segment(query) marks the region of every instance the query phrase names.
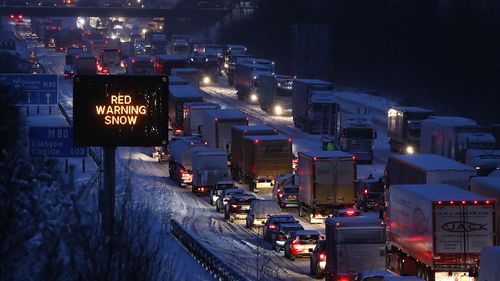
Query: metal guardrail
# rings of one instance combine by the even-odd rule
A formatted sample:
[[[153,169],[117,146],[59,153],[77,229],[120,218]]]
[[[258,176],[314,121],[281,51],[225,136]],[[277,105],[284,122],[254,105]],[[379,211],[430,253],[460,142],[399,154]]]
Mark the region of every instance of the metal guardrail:
[[[171,233],[175,236],[178,241],[182,243],[189,252],[201,263],[207,268],[211,271],[218,280],[233,281],[243,281],[248,279],[245,278],[232,268],[223,262],[204,246],[199,242],[185,229],[181,225],[177,220],[171,218],[170,223],[170,227]]]

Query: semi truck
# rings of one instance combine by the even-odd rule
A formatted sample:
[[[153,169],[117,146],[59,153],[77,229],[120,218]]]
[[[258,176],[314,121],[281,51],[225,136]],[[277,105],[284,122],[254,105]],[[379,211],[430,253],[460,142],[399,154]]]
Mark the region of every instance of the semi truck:
[[[178,55],[167,54],[164,54],[156,56],[155,71],[157,73],[168,75],[172,75],[170,71],[174,68],[182,68],[187,67],[188,62],[186,58],[183,57]]]
[[[120,64],[121,62],[121,50],[117,48],[105,48],[101,50],[100,59],[100,65],[108,69],[110,73],[123,73],[123,69]]]
[[[183,127],[184,123],[184,103],[189,102],[199,102],[203,101],[202,95],[199,90],[191,85],[170,85],[169,88],[168,118],[169,122],[169,126],[174,132],[174,136],[179,136],[184,134],[185,128]]]
[[[225,149],[229,154],[231,142],[231,127],[238,125],[248,125],[249,119],[246,115],[237,110],[231,109],[220,109],[216,110],[202,110],[202,119],[204,123],[201,129],[203,139],[207,141],[209,146],[215,148],[220,148]]]
[[[385,226],[382,220],[375,216],[365,213],[360,216],[354,217],[331,217],[327,219],[325,223],[326,245],[326,253],[325,280],[353,280],[357,273],[369,269],[374,271],[379,270],[385,270],[386,266],[385,236]]]
[[[207,193],[214,188],[219,181],[230,178],[230,173],[227,164],[227,152],[223,149],[218,149],[203,147],[204,148],[197,149],[193,151],[192,162],[192,193]]]
[[[200,70],[196,68],[189,68],[185,67],[187,68],[172,68],[171,71],[171,75],[178,76],[185,80],[186,81],[191,85],[197,88],[199,88],[200,84],[201,76]]]
[[[396,184],[447,184],[458,187],[465,190],[468,190],[470,178],[476,175],[475,169],[459,162],[438,155],[428,154],[420,154],[416,155],[396,155],[389,158],[385,171],[385,176],[386,188]]]
[[[153,32],[149,33],[146,33],[146,44],[152,45],[151,46],[151,53],[154,54],[164,54],[167,50],[167,38],[165,33],[161,32]]]
[[[377,137],[377,132],[373,127],[371,121],[368,117],[348,115],[343,115],[339,137],[339,143],[341,150],[348,152],[354,155],[358,162],[372,163],[374,156],[373,147],[374,149],[374,141]]]
[[[477,265],[481,248],[494,245],[494,236],[495,208],[494,201],[487,198],[456,187],[444,184],[392,185],[387,200],[388,210],[386,219],[387,235],[388,269],[401,275],[413,275],[418,276],[428,281],[444,281],[471,280],[469,274]]]
[[[299,203],[298,212],[301,217],[307,215],[308,219],[310,223],[322,223],[327,216],[332,214],[336,209],[350,207],[354,207],[355,200],[356,161],[352,155],[341,151],[310,151],[308,152],[299,152],[298,155],[299,160],[298,165]]]
[[[420,146],[421,124],[421,120],[425,119],[433,115],[433,111],[417,107],[410,107],[397,106],[388,108],[388,128],[389,144],[392,152],[397,152],[407,154],[414,154],[419,153]]]
[[[275,182],[275,177],[279,175],[292,172],[292,140],[282,135],[253,135],[243,137],[242,164],[243,182],[249,184],[249,189],[254,192],[258,192],[261,190],[271,190]]]
[[[258,97],[258,102],[262,110],[263,110],[277,116],[291,116],[293,109],[292,104],[293,76],[283,75],[276,75],[265,73],[259,75],[258,80],[258,84],[259,86],[257,91]]]
[[[193,179],[192,166],[193,154],[195,150],[201,149],[206,147],[206,143],[199,137],[190,136],[188,137],[182,137],[172,138],[169,144],[168,150],[170,154],[169,155],[168,164],[169,162],[169,173],[170,177],[177,181],[180,186],[186,185],[190,185]]]
[[[84,52],[83,48],[68,48],[66,53],[65,60],[66,65],[74,65],[78,56],[82,56],[84,53]]]
[[[89,55],[81,55],[76,57],[75,70],[77,75],[96,75],[97,73],[97,61],[96,57]]]
[[[245,56],[249,57],[246,54],[247,50],[246,46],[240,45],[225,45],[224,47],[222,57],[223,55],[223,61],[222,59],[223,64],[222,68],[227,75],[228,73],[228,79],[229,85],[232,85],[229,74],[228,70],[230,65],[235,61],[231,62],[230,56],[236,57],[239,56]]]
[[[134,75],[152,75],[155,73],[154,62],[154,58],[148,55],[137,55],[134,57],[129,58],[128,62],[127,63],[126,70],[127,74]]]
[[[224,73],[226,73],[228,80],[228,85],[233,87],[235,80],[236,65],[240,63],[247,63],[252,64],[253,57],[243,54],[232,54],[227,57],[227,61],[224,63],[223,67]]]
[[[494,170],[500,168],[500,150],[496,149],[496,141],[493,135],[480,127],[474,120],[462,117],[448,116],[435,116],[421,121],[421,149],[422,153],[437,154],[466,164],[476,168],[478,175],[486,176]]]
[[[243,140],[245,136],[260,135],[276,135],[278,134],[277,130],[265,125],[251,126],[241,126],[233,126],[231,129],[231,148],[229,156],[231,167],[231,173],[234,180],[239,181],[243,181],[243,144],[244,144]]]
[[[171,50],[172,54],[179,55],[185,57],[189,56],[190,50],[190,37],[186,35],[172,35]]]
[[[220,109],[220,105],[210,102],[185,102],[183,106],[183,110],[184,120],[183,125],[184,135],[201,135],[201,128],[204,123],[202,117],[202,111],[208,109]]]
[[[313,79],[294,79],[292,99],[294,126],[302,129],[307,133],[324,135],[337,137],[340,124],[340,108],[334,97],[333,88],[333,84],[325,81]]]
[[[257,88],[259,87],[258,83],[258,79],[261,74],[267,74],[272,75],[273,73],[269,70],[267,66],[261,66],[257,64],[240,63],[236,64],[235,79],[235,87],[237,91],[237,96],[239,100],[246,100],[252,103],[258,103],[258,97]]]
[[[475,177],[471,178],[470,185],[470,190],[471,192],[485,196],[491,199],[495,199],[496,201],[495,209],[498,210],[500,209],[500,177],[495,177],[489,176],[491,177]],[[497,216],[495,225],[496,227],[496,241],[495,245],[500,245],[500,215]]]

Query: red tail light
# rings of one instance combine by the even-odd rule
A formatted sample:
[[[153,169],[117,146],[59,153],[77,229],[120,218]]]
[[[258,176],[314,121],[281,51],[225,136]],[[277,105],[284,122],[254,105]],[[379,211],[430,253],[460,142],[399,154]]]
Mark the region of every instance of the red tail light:
[[[231,204],[231,208],[235,209],[239,206],[237,204]]]
[[[269,229],[276,229],[276,225],[272,224],[270,224],[269,227]]]
[[[277,235],[276,239],[280,241],[281,241],[285,240],[285,236],[280,234],[281,235]]]
[[[284,196],[281,192],[279,195],[280,199],[281,198]]]
[[[322,253],[320,253],[319,258],[320,261],[325,261],[326,259],[326,254]]]
[[[351,210],[349,210],[346,212],[348,216],[351,216],[355,214],[355,211]]]
[[[205,191],[205,188],[204,187],[200,187],[199,186],[198,191],[203,192]]]
[[[340,277],[336,280],[339,281],[350,281],[350,278],[348,277],[342,276],[344,277]]]
[[[292,245],[296,245],[300,243],[299,237],[298,236],[292,241]]]

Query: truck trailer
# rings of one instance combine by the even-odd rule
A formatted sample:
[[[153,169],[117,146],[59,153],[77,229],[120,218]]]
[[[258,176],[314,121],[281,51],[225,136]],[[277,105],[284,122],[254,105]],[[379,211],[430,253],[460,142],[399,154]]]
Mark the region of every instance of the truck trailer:
[[[415,155],[398,155],[390,157],[387,163],[385,172],[386,180],[386,188],[396,184],[447,184],[458,187],[465,190],[470,190],[468,189],[470,178],[476,175],[475,169],[459,162],[438,155],[428,154],[419,154]]]
[[[388,111],[388,135],[390,139],[389,144],[392,152],[398,152],[406,154],[414,154],[419,152],[420,148],[421,120],[425,119],[433,115],[433,111],[417,107],[390,107]]]
[[[199,102],[203,101],[202,95],[199,90],[191,85],[169,85],[169,101],[168,116],[170,128],[174,130],[174,135],[179,136],[184,134],[185,128],[183,127],[184,123],[184,103],[189,102]]]
[[[477,265],[481,248],[494,245],[495,206],[493,201],[484,196],[475,194],[453,186],[442,184],[432,184],[418,185],[392,185],[387,200],[388,210],[386,220],[388,245],[388,269],[402,275],[413,275],[418,276],[428,281],[444,281],[471,280],[469,274]]]
[[[275,177],[279,175],[292,172],[292,140],[282,135],[253,135],[251,136],[245,136],[243,140],[243,148],[242,152],[243,164],[243,182],[249,184],[249,189],[255,192],[262,190],[271,190],[275,182]]]
[[[168,149],[170,153],[168,163],[169,161],[169,173],[170,177],[177,181],[180,186],[187,185],[191,185],[193,176],[192,169],[193,151],[204,148],[207,144],[199,137],[195,137],[191,136],[189,137],[184,137],[172,138],[169,144]]]
[[[358,162],[372,163],[374,155],[373,149],[374,147],[374,141],[377,137],[377,132],[373,127],[371,121],[368,117],[353,115],[343,115],[339,137],[339,142],[341,150],[345,151],[354,155]]]
[[[243,140],[245,136],[260,135],[278,135],[277,130],[265,125],[259,125],[257,126],[233,126],[231,129],[231,148],[229,157],[230,161],[231,169],[231,173],[234,180],[239,181],[243,181],[243,144],[244,144]]]
[[[188,63],[188,62],[187,58],[178,55],[172,54],[162,54],[156,56],[155,67],[155,72],[161,74],[170,75],[168,76],[172,75],[171,70],[174,68],[183,68],[187,67]]]
[[[199,88],[200,84],[201,74],[199,69],[195,68],[191,68],[185,67],[187,68],[172,68],[171,71],[171,75],[178,76],[182,78],[186,81],[191,85],[197,88]]]
[[[437,154],[466,164],[476,168],[478,175],[486,176],[494,170],[500,168],[500,150],[496,149],[496,141],[493,135],[480,127],[474,120],[462,117],[448,116],[435,116],[421,121],[421,149],[422,153]]]
[[[248,125],[249,119],[246,115],[237,110],[231,109],[221,109],[217,110],[203,110],[202,113],[204,123],[201,129],[203,139],[207,141],[209,146],[215,148],[220,148],[225,149],[229,154],[231,143],[231,127],[238,125]]]
[[[183,106],[183,113],[184,117],[183,124],[184,135],[201,135],[201,128],[204,123],[202,117],[202,111],[209,109],[220,109],[220,105],[210,102],[185,102]]]
[[[76,60],[75,65],[76,74],[81,75],[96,75],[97,73],[97,61],[96,57],[89,55],[78,55],[80,56],[76,56]]]
[[[293,110],[292,104],[293,76],[266,74],[260,74],[258,78],[258,102],[262,110],[263,110],[277,116],[291,116]]]
[[[331,136],[338,136],[338,132],[340,125],[340,121],[339,116],[340,108],[334,97],[333,88],[333,84],[325,81],[313,79],[294,79],[292,98],[294,126],[302,129],[306,132],[313,134],[317,134]]]
[[[494,247],[485,247],[481,250],[480,257],[480,265],[479,276],[478,281],[489,281],[500,280],[500,269],[499,265],[500,257],[500,246]]]
[[[254,64],[246,63],[236,63],[235,78],[235,87],[237,91],[237,96],[239,100],[246,100],[252,103],[257,103],[259,98],[258,95],[258,79],[260,75],[265,74],[272,75],[273,73],[269,70],[267,66],[263,65]]]
[[[355,203],[356,162],[354,157],[350,154],[340,151],[311,151],[307,152],[298,152],[298,158],[299,206],[298,208],[299,216],[303,216],[307,215],[310,223],[322,223],[327,216],[332,214],[336,208],[337,209],[349,207],[353,207]]]
[[[493,177],[473,177],[470,182],[471,192],[485,196],[496,201],[495,209],[498,210],[500,209],[500,177]],[[495,225],[496,227],[496,241],[495,245],[500,245],[500,215],[497,216]]]
[[[223,149],[217,149],[205,147],[193,151],[192,162],[192,193],[207,193],[214,188],[219,181],[231,178],[227,164],[227,152]]]
[[[386,266],[385,235],[385,226],[382,220],[371,214],[364,213],[360,216],[354,217],[333,217],[327,218],[325,223],[326,245],[326,255],[325,280],[330,280],[334,281],[343,280],[353,280],[357,273],[361,272],[368,269],[373,270],[385,270]]]

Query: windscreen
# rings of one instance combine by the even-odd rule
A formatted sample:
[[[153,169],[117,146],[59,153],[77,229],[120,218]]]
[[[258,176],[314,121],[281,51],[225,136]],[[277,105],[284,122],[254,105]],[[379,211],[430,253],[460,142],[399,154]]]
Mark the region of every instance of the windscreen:
[[[284,233],[288,233],[296,231],[303,230],[303,228],[299,226],[296,226],[292,227],[286,227],[282,228],[282,230]]]
[[[385,243],[385,237],[384,233],[385,233],[383,228],[378,228],[376,229],[338,229],[337,236],[337,243],[340,244],[381,244]]]
[[[236,200],[235,198],[235,203],[239,204],[240,205],[250,205],[253,200],[255,200],[255,198],[237,198]]]
[[[317,242],[320,238],[318,234],[301,234],[303,235],[299,235],[299,239],[301,244],[316,244]]]
[[[294,194],[299,192],[298,186],[297,188],[285,188],[284,190],[285,194]]]
[[[230,184],[218,184],[217,187],[218,190],[222,190],[232,188],[234,188],[234,185]]]
[[[295,223],[295,218],[293,217],[278,217],[274,219],[274,222],[281,223]]]

